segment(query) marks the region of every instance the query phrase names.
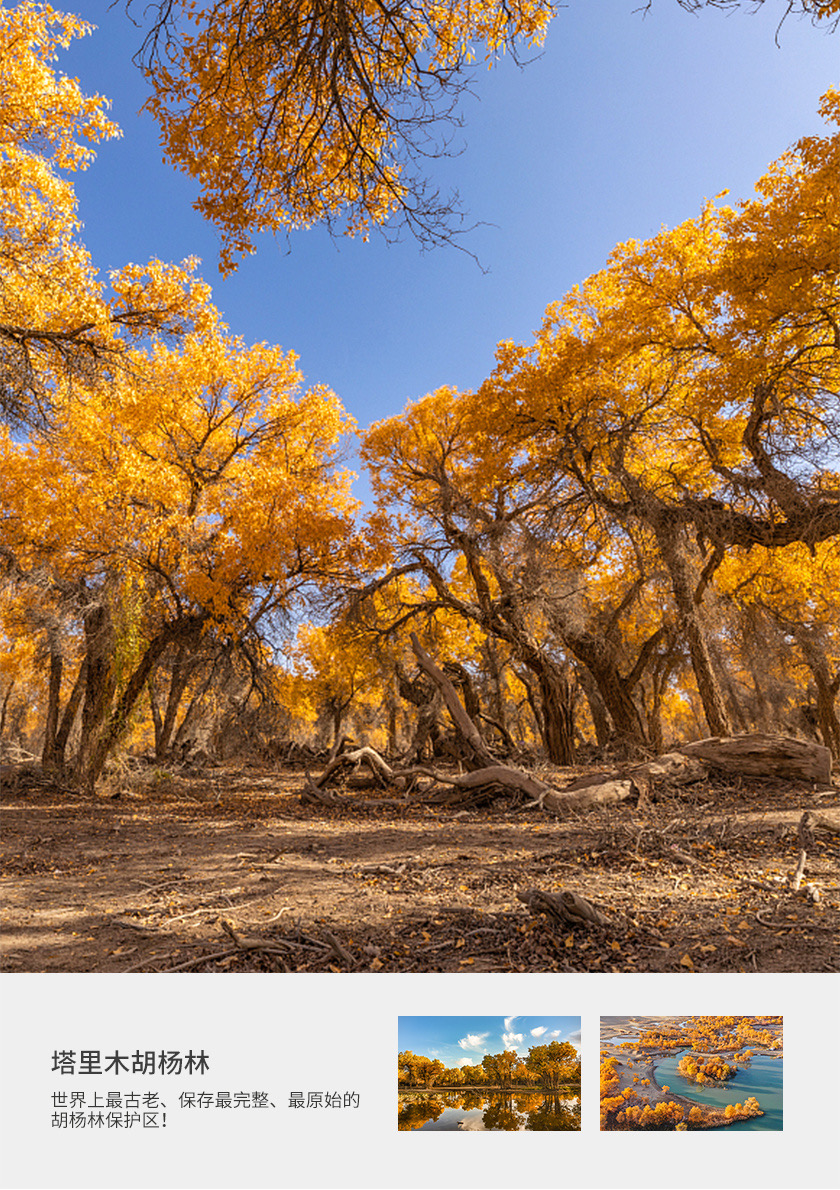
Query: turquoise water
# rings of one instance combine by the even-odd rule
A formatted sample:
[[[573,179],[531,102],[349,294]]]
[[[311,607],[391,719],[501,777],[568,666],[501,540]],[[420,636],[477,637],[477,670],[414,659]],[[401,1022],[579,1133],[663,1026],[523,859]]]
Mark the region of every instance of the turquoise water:
[[[698,1085],[685,1079],[677,1073],[678,1062],[691,1051],[687,1049],[656,1062],[656,1083],[697,1102],[721,1107],[743,1101],[750,1096],[755,1096],[766,1115],[752,1119],[739,1121],[726,1127],[726,1131],[782,1130],[783,1060],[757,1054],[745,1065],[740,1065],[735,1076],[720,1086]],[[727,1055],[723,1055],[725,1061],[732,1061]]]
[[[398,1129],[408,1131],[549,1131],[580,1130],[580,1095],[551,1095],[535,1092],[506,1094],[489,1092],[433,1092],[427,1095],[399,1095]]]

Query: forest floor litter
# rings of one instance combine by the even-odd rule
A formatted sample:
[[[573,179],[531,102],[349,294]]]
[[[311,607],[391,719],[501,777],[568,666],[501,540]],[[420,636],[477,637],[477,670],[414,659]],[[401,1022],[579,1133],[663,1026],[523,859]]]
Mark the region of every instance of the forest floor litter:
[[[392,791],[343,789],[330,806],[302,802],[305,774],[299,769],[229,765],[180,770],[138,769],[109,784],[108,797],[80,795],[49,783],[7,786],[2,798],[3,969],[8,972],[816,972],[840,970],[840,838],[821,831],[807,857],[806,886],[794,892],[790,882],[801,849],[796,830],[805,809],[829,810],[838,805],[838,790],[776,779],[713,777],[685,789],[663,785],[640,805],[621,803],[560,818],[501,796],[482,806],[458,810]],[[520,894],[536,889],[554,895],[566,890],[596,905],[610,924],[564,928],[526,906]],[[588,772],[582,767],[543,774],[559,785]]]

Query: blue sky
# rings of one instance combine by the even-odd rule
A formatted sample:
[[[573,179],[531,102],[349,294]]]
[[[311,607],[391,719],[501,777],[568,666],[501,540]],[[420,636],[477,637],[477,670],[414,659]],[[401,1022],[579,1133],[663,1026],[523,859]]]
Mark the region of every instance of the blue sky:
[[[559,1016],[520,1016],[500,1017],[465,1016],[461,1017],[399,1017],[399,1052],[407,1050],[433,1059],[438,1058],[449,1068],[480,1064],[483,1055],[499,1053],[506,1049],[514,1050],[523,1058],[531,1047],[547,1044],[554,1040],[567,1041],[580,1050],[581,1017]]]
[[[61,56],[60,68],[113,100],[112,116],[122,125],[123,139],[101,145],[95,165],[77,179],[85,242],[103,271],[156,257],[173,261],[196,255],[232,330],[251,342],[265,340],[298,352],[307,382],[329,383],[361,425],[399,412],[407,401],[444,384],[473,388],[491,371],[499,339],[530,340],[547,304],[600,267],[617,241],[650,236],[699,212],[704,200],[729,187],[732,197],[746,196],[769,162],[801,135],[821,131],[818,98],[836,78],[839,37],[790,18],[775,36],[784,1],[768,0],[759,11],[685,13],[674,0],[658,0],[644,17],[636,0],[570,0],[552,22],[544,52],[521,71],[508,60],[492,71],[477,69],[473,95],[463,106],[462,155],[429,165],[432,179],[443,191],[456,187],[469,218],[482,223],[464,242],[486,270],[464,253],[445,248],[423,253],[415,242],[333,240],[322,230],[302,231],[279,243],[266,236],[234,276],[222,281],[216,269],[217,235],[191,207],[195,185],[162,161],[154,121],[138,113],[146,94],[144,81],[130,60],[142,37],[118,4],[88,1],[68,7],[100,28]]]

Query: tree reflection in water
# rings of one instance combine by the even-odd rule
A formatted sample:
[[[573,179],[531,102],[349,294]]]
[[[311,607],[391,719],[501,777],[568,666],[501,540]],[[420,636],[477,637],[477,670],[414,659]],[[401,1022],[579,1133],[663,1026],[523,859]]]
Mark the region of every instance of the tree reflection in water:
[[[408,1102],[404,1102],[401,1096],[398,1120],[398,1130],[412,1130],[421,1128],[430,1121],[436,1121],[444,1111],[445,1105],[438,1099],[422,1097],[409,1097]]]
[[[399,1094],[398,1130],[407,1130],[518,1131],[580,1130],[580,1096],[577,1091],[564,1093],[520,1092],[490,1092],[471,1089],[463,1092],[448,1091],[431,1094]]]

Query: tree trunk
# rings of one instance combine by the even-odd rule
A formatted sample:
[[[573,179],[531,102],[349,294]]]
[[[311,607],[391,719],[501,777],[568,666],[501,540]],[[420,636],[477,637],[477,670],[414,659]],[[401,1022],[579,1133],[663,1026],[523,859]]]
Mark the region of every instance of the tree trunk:
[[[533,735],[542,737],[542,728],[538,703],[538,694],[531,674],[521,669],[515,669],[514,672],[524,688],[526,693],[526,702],[533,720],[534,729]],[[521,722],[518,724],[521,738],[526,738],[526,734],[522,729]]]
[[[396,754],[397,750],[397,702],[394,694],[389,685],[387,697],[387,723],[388,745],[388,753],[392,756]]]
[[[179,643],[173,661],[166,707],[156,742],[156,760],[162,761],[169,751],[178,711],[189,678],[190,668],[185,659],[188,643]]]
[[[0,709],[0,739],[2,739],[5,729],[8,704],[16,682],[13,679],[9,684],[4,695],[2,706]]]
[[[585,665],[581,664],[576,670],[576,678],[589,707],[595,733],[597,746],[602,749],[608,746],[612,734],[609,714],[599,691],[598,685],[590,671]]]
[[[155,745],[155,756],[158,760],[160,756],[160,742],[162,735],[163,719],[155,688],[154,675],[152,673],[147,683],[147,687],[153,724]]]
[[[763,733],[770,730],[777,725],[771,721],[770,708],[765,692],[764,675],[761,671],[767,644],[767,632],[771,620],[753,604],[749,604],[740,610],[739,628],[746,660],[746,666],[751,677],[754,697],[754,704],[752,712],[752,729]],[[775,624],[772,631],[777,631]]]
[[[198,619],[167,625],[149,644],[109,716],[106,709],[107,722],[100,722],[94,739],[89,742],[84,754],[84,767],[78,771],[85,788],[92,790],[102,772],[109,753],[125,729],[129,716],[155,668],[169,645],[179,636],[189,636],[201,624]]]
[[[573,691],[566,675],[548,663],[543,663],[537,675],[540,694],[540,725],[547,754],[550,761],[559,766],[569,766],[574,764],[574,720]]]
[[[631,745],[643,745],[647,742],[643,721],[632,695],[632,687],[641,675],[634,675],[632,682],[622,677],[619,671],[613,648],[608,641],[588,633],[572,633],[567,626],[560,625],[563,639],[566,646],[580,664],[585,667],[596,684],[602,701],[611,719],[615,732],[619,739]]]
[[[709,730],[713,735],[726,736],[731,735],[731,728],[724,700],[711,658],[701,604],[694,599],[696,588],[686,556],[682,528],[668,524],[666,518],[662,515],[651,518],[660,552],[668,570],[681,627],[687,642],[699,693]]]
[[[671,638],[669,644],[664,652],[659,654],[650,674],[651,694],[650,708],[647,712],[648,726],[648,737],[655,755],[662,753],[664,746],[662,723],[662,698],[677,662],[676,642]]]
[[[434,752],[434,743],[439,735],[438,717],[442,701],[440,693],[434,688],[428,702],[419,705],[419,713],[413,736],[404,759],[404,764],[410,764],[416,761],[422,762],[427,741],[431,740],[432,746],[432,756]]]
[[[165,758],[169,750],[174,729],[177,714],[186,684],[187,676],[173,673],[167,699],[167,704],[161,727],[159,738],[156,742],[156,760],[161,761]]]
[[[41,761],[43,768],[53,768],[56,762],[55,755],[56,738],[59,719],[61,685],[63,670],[63,657],[59,649],[52,648],[50,654],[50,666],[48,700],[43,747]]]
[[[83,783],[87,784],[105,720],[109,712],[116,684],[113,666],[115,642],[115,632],[110,609],[106,603],[102,602],[87,609],[83,618],[86,649],[85,661],[86,671],[80,742],[75,764],[76,775]]]
[[[460,689],[466,712],[478,731],[477,721],[481,713],[480,700],[471,677],[469,673],[464,666],[456,662],[448,662],[443,666],[444,671]]]
[[[795,637],[814,679],[817,696],[817,721],[824,745],[830,749],[836,762],[840,760],[840,722],[837,715],[836,705],[837,695],[840,688],[840,675],[832,678],[824,645],[820,638],[817,630],[803,625],[795,628]]]
[[[710,654],[721,691],[723,695],[731,721],[738,733],[748,733],[753,726],[748,720],[744,712],[739,695],[732,680],[731,667],[719,640],[713,639],[709,641]]]
[[[53,763],[56,768],[61,769],[65,767],[65,760],[67,744],[79,710],[86,687],[87,663],[87,658],[83,658],[72,689],[65,706],[54,744]]]
[[[472,767],[491,766],[496,762],[474,724],[465,710],[452,683],[422,647],[416,634],[412,632],[410,638],[413,650],[421,668],[441,693],[456,729],[466,743],[471,754]]]
[[[345,712],[349,703],[341,703],[336,699],[332,699],[328,705],[327,710],[331,713],[332,721],[332,739],[330,747],[330,756],[331,758],[339,752],[343,738],[342,727]]]
[[[196,720],[202,700],[212,684],[216,671],[216,661],[214,661],[199,688],[193,695],[175,732],[173,747],[179,747],[184,743]]]
[[[490,717],[498,727],[504,738],[508,731],[507,714],[507,701],[504,696],[503,685],[503,673],[493,638],[488,635],[481,646],[481,651],[486,661],[486,666],[490,681]]]

